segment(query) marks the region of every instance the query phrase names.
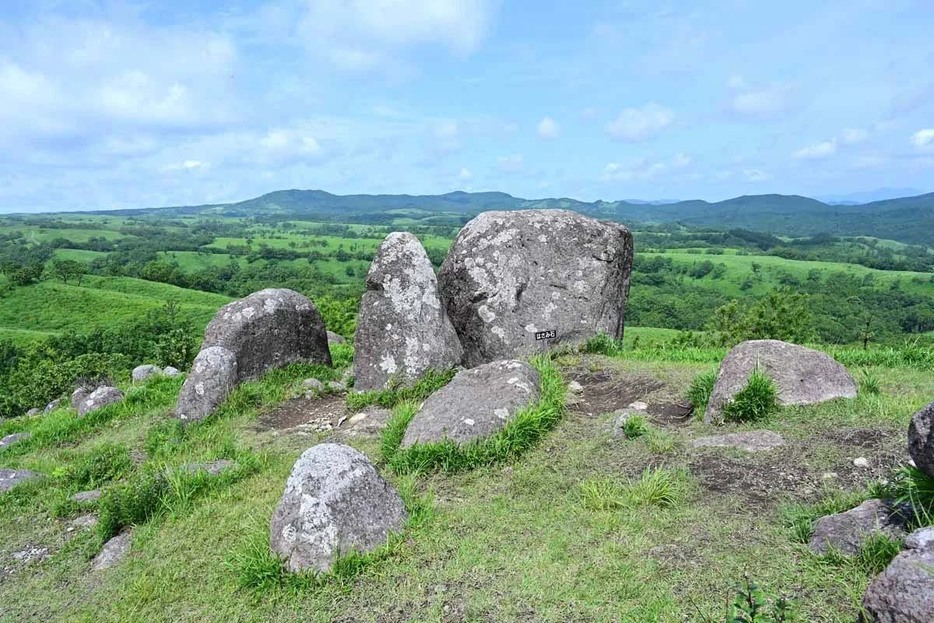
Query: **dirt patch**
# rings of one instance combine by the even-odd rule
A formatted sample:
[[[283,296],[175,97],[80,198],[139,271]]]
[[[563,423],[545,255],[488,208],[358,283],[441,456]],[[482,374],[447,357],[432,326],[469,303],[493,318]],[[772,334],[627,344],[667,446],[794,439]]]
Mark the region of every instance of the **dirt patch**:
[[[273,409],[260,415],[257,422],[257,429],[261,431],[293,429],[302,426],[320,427],[321,431],[335,429],[341,419],[350,415],[345,405],[344,397],[339,395],[331,395],[314,399],[298,398],[292,399],[280,404]]]
[[[653,422],[663,425],[683,426],[691,423],[693,412],[693,405],[688,402],[656,402],[648,405],[647,412]]]
[[[645,401],[649,395],[665,387],[663,383],[654,378],[646,376],[628,375],[620,373],[616,374],[606,370],[594,372],[572,370],[565,373],[566,380],[579,382],[583,389],[572,408],[575,412],[593,415],[600,415],[624,408],[637,401]]]
[[[690,473],[707,489],[716,493],[738,495],[754,503],[758,506],[773,507],[788,493],[798,499],[813,498],[821,488],[821,476],[810,472],[795,461],[780,457],[778,453],[773,453],[771,461],[761,462],[749,459],[726,456],[715,450],[692,459],[689,465]]]
[[[885,446],[887,440],[893,437],[894,431],[869,428],[842,428],[823,431],[820,435],[821,442],[835,445],[871,449],[879,449]],[[902,431],[901,435],[905,435]]]

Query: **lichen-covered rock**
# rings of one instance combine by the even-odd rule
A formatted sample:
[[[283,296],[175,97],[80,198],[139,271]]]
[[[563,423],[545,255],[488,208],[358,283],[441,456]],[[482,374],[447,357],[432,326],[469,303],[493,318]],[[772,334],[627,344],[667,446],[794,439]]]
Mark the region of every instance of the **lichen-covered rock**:
[[[100,571],[114,566],[120,562],[126,555],[129,551],[131,540],[131,532],[125,532],[112,538],[105,543],[102,549],[93,560],[91,568],[95,571]]]
[[[176,417],[185,421],[201,420],[211,414],[227,397],[236,386],[238,375],[238,362],[233,353],[225,348],[215,346],[202,349],[194,360],[192,368],[181,389],[175,411]]]
[[[71,407],[77,410],[81,403],[90,395],[90,391],[84,387],[79,387],[75,389],[71,395],[70,400]]]
[[[40,477],[40,475],[29,470],[17,470],[4,468],[0,468],[0,493],[6,492],[18,485]]]
[[[367,289],[361,300],[354,346],[355,390],[364,391],[384,388],[391,381],[410,385],[429,370],[452,368],[460,363],[463,353],[459,340],[439,298],[436,276],[425,250],[413,234],[393,232],[382,242],[370,267],[366,280]]]
[[[237,382],[259,379],[267,371],[297,362],[332,365],[324,323],[318,310],[308,298],[289,289],[265,289],[228,304],[221,308],[207,327],[202,348],[222,347],[233,353],[237,361]]]
[[[176,368],[172,366],[166,366],[162,372],[164,376],[171,377],[177,377],[181,375],[181,371]]]
[[[910,455],[917,468],[934,479],[934,401],[915,414],[911,420],[908,433],[908,446]]]
[[[144,364],[136,367],[132,370],[132,380],[137,383],[142,382],[153,376],[162,374],[162,369],[157,366],[148,364]]]
[[[522,408],[536,403],[540,396],[540,376],[537,370],[525,362],[514,360],[506,360],[485,364],[475,368],[458,372],[450,383],[427,398],[411,421],[405,433],[401,446],[406,448],[417,443],[432,443],[447,438],[459,444],[466,444],[473,440],[488,437],[506,426]]]
[[[913,532],[905,541],[906,549],[897,555],[883,572],[875,578],[864,593],[862,604],[865,614],[860,614],[860,621],[867,623],[929,623],[934,621],[934,528],[929,527]]]
[[[701,447],[726,447],[733,448],[748,452],[754,452],[770,450],[784,445],[784,438],[778,433],[767,430],[754,430],[698,438],[692,441],[692,446],[696,448]]]
[[[705,423],[719,423],[722,419],[722,408],[741,390],[745,387],[751,374],[757,367],[775,382],[778,393],[778,402],[782,405],[810,405],[841,397],[851,398],[857,395],[857,384],[844,367],[825,353],[778,340],[752,340],[738,344],[730,350],[719,368],[715,385],[710,397],[704,419]]]
[[[28,417],[33,417],[42,414],[42,409],[38,408],[31,408],[26,412],[25,416]]]
[[[103,386],[96,389],[83,400],[78,406],[77,410],[80,417],[104,407],[118,402],[122,400],[124,396],[120,390],[114,387],[108,386]]]
[[[55,399],[46,405],[44,409],[44,413],[49,413],[53,411],[59,407],[61,403],[61,399]]]
[[[598,221],[567,210],[525,210],[510,212],[494,211],[480,214],[464,226],[453,243],[439,273],[439,290],[465,351],[464,365],[471,367],[490,361],[528,356],[559,344],[578,345],[600,332],[618,338],[622,336],[633,254],[633,241],[630,231],[622,224]]]
[[[880,499],[871,499],[850,510],[822,517],[816,521],[809,545],[813,551],[822,554],[834,549],[846,555],[856,555],[866,540],[877,534],[883,534],[896,538],[904,537],[905,518],[893,507]]]
[[[327,572],[338,558],[355,550],[362,553],[369,552],[386,543],[390,534],[402,528],[407,517],[402,498],[380,475],[364,454],[346,445],[328,443],[315,446],[305,451],[295,464],[286,484],[285,491],[276,508],[270,524],[270,544],[272,552],[285,560],[289,570],[296,572],[311,570]]]

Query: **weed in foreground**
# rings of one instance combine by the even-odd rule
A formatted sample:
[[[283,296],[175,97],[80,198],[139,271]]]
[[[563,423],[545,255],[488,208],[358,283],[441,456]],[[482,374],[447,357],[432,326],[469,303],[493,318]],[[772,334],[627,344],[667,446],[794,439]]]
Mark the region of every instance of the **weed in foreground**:
[[[693,379],[688,392],[687,397],[693,406],[695,416],[702,418],[707,406],[715,384],[717,375],[716,371],[710,371],[699,375]]]

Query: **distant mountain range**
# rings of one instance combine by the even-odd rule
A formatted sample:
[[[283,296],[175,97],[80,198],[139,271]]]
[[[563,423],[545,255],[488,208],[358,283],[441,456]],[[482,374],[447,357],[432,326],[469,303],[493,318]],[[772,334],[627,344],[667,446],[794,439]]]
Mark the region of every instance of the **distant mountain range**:
[[[802,236],[823,233],[846,236],[865,235],[934,247],[934,193],[849,205],[833,205],[807,197],[777,194],[744,196],[717,202],[693,200],[662,204],[621,201],[584,202],[567,198],[529,200],[498,192],[453,192],[441,195],[336,195],[320,190],[283,190],[269,193],[253,199],[227,204],[108,211],[109,214],[147,214],[167,216],[197,215],[212,216],[255,217],[260,220],[315,220],[388,224],[399,218],[430,224],[461,224],[477,213],[489,210],[505,210],[563,208],[600,218],[635,224],[681,223],[690,226],[703,226],[724,229],[740,228],[776,234]]]

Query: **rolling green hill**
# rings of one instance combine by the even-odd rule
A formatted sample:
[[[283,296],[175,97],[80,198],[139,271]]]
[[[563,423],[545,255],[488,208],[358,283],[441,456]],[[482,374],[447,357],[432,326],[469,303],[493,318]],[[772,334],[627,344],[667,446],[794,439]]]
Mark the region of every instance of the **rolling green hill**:
[[[764,232],[803,236],[824,232],[852,236],[865,235],[934,247],[934,193],[857,205],[830,205],[810,198],[793,195],[766,195],[744,196],[717,202],[694,200],[661,205],[618,201],[584,202],[568,198],[524,199],[497,192],[468,193],[459,191],[440,195],[336,195],[319,190],[293,190],[277,191],[249,200],[228,204],[109,211],[104,213],[112,216],[153,215],[181,218],[193,216],[234,217],[251,217],[258,220],[317,220],[381,224],[393,224],[403,217],[406,222],[459,225],[482,211],[557,208],[571,209],[588,215],[630,223],[680,223],[715,227],[723,229],[741,228]]]

